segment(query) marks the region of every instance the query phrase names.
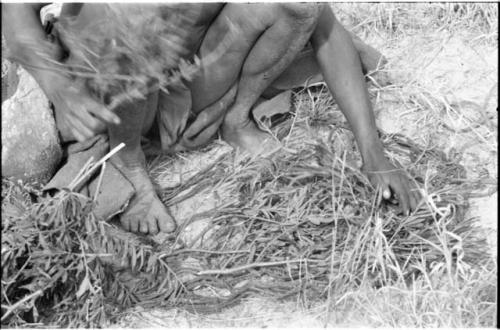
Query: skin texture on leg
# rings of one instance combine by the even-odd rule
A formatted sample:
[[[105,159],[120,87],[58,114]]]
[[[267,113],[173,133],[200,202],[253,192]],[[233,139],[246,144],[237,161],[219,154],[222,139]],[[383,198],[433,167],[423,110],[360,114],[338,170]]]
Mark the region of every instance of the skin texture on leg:
[[[258,16],[263,18],[258,20],[248,18],[247,11],[257,14],[253,5],[243,4],[230,4],[225,6],[209,28],[202,43],[198,54],[201,60],[201,68],[197,76],[188,85],[192,93],[192,113],[199,114],[183,134],[179,150],[190,149],[203,146],[217,131],[228,108],[234,102],[234,92],[238,87],[238,79],[243,65],[250,51],[266,26],[273,23],[280,16],[267,18],[263,15]],[[269,98],[283,90],[300,87],[312,76],[312,82],[324,81],[313,47],[307,47],[302,50],[264,93]],[[353,36],[354,45],[360,56],[364,72],[374,70],[379,62],[385,60],[381,54],[355,36]],[[295,7],[295,16],[302,16],[301,7]],[[266,14],[274,15],[276,11],[270,11],[265,6]],[[306,7],[304,11],[312,10]],[[244,91],[239,95],[245,95]],[[256,98],[252,96],[250,100]]]
[[[201,69],[198,75],[189,85],[192,95],[192,112],[199,115],[184,133],[181,143],[183,147],[192,148],[200,146],[216,133],[229,107],[233,103],[237,91],[239,100],[234,104],[239,104],[235,112],[239,117],[237,128],[245,127],[249,132],[241,136],[254,137],[247,143],[260,145],[259,137],[267,139],[269,136],[259,130],[247,119],[251,108],[269,84],[293,59],[307,41],[318,11],[316,5],[309,7],[290,5],[260,4],[227,4],[209,28],[200,48]],[[244,149],[252,149],[245,145]]]
[[[248,54],[261,34],[264,28],[261,20],[249,20],[246,10],[249,5],[233,4],[227,4],[209,28],[199,50],[199,56],[201,60],[201,71],[189,85],[192,95],[192,112],[198,115],[195,120],[184,133],[181,142],[182,146],[188,148],[200,147],[208,141],[218,130],[230,105],[234,102],[238,85],[238,80],[243,66]]]
[[[261,29],[255,27],[245,18],[247,15],[241,6],[237,4],[227,4],[209,28],[201,45],[198,55],[201,60],[201,69],[198,75],[189,84],[193,97],[193,102],[192,111],[197,114],[206,107],[220,99],[234,84],[237,80],[239,76],[244,62],[250,50],[261,33]]]
[[[110,126],[108,129],[110,148],[114,148],[121,143],[125,143],[125,147],[110,159],[113,163],[132,184],[135,189],[135,194],[129,205],[121,216],[121,223],[126,230],[145,233],[154,234],[159,231],[168,232],[175,230],[175,222],[164,205],[157,196],[151,181],[145,169],[145,157],[140,145],[141,135],[145,121],[150,115],[150,113],[156,111],[156,103],[147,100],[139,102],[123,104],[117,108],[116,113],[121,117],[122,125]]]
[[[305,82],[312,83],[319,82],[324,80],[316,55],[315,50],[311,47],[305,47],[296,57],[283,73],[272,83],[271,88],[279,90],[286,90],[305,86]],[[364,74],[377,70],[384,66],[387,62],[384,56],[374,48],[365,43],[354,34],[350,32],[354,47],[358,53],[362,68]],[[387,76],[383,83],[390,80]]]
[[[394,167],[383,155],[383,148],[378,138],[374,117],[361,70],[370,71],[382,60],[381,55],[357,39],[353,42],[352,38],[335,19],[330,7],[324,6],[311,39],[315,49],[307,53],[301,52],[298,57],[291,52],[293,63],[300,64],[300,69],[289,65],[290,59],[285,57],[287,48],[279,44],[279,37],[287,42],[291,24],[297,21],[295,17],[285,16],[284,25],[289,29],[283,29],[283,18],[277,12],[265,7],[266,12],[277,16],[271,17],[269,22],[265,21],[266,15],[256,15],[262,7],[253,7],[244,4],[246,17],[240,18],[236,12],[232,13],[230,9],[237,6],[226,6],[226,15],[248,21],[247,26],[264,31],[250,51],[245,61],[238,88],[238,96],[226,117],[223,128],[224,138],[234,146],[259,153],[257,146],[265,145],[267,135],[259,130],[249,116],[250,109],[267,86],[272,78],[278,76],[273,82],[273,86],[291,88],[290,83],[303,83],[309,74],[313,75],[321,70],[328,85],[353,129],[364,161],[364,169],[372,183],[382,189],[384,196],[389,199],[395,195],[405,211],[415,209],[419,195],[413,191],[414,187],[402,171]],[[209,74],[205,79],[206,87],[214,85],[206,83],[212,78]],[[284,72],[277,57],[288,67]],[[298,31],[292,35],[297,39],[302,31]],[[260,17],[260,20],[254,20],[249,17]],[[252,15],[248,15],[249,9]]]
[[[170,232],[175,229],[175,222],[164,205],[159,199],[145,168],[145,157],[140,143],[142,134],[148,131],[152,124],[158,108],[158,94],[154,93],[143,100],[136,100],[132,103],[121,103],[114,111],[121,121],[121,125],[108,125],[108,132],[111,149],[123,142],[127,145],[110,160],[131,183],[135,190],[135,194],[126,209],[121,215],[121,222],[125,229],[130,231],[154,234],[159,231]],[[183,4],[176,7],[176,5],[165,6],[159,14],[166,20],[165,37],[179,42],[169,55],[173,58],[180,57],[188,58],[195,53],[209,25],[221,8],[220,4]],[[100,13],[97,6],[91,8],[92,4],[85,4],[76,19],[76,25],[84,27],[94,21]],[[176,22],[180,20],[184,23],[180,25],[172,24],[172,20]],[[125,10],[133,10],[134,6],[121,8]],[[95,91],[97,95],[101,92]]]
[[[236,99],[226,115],[222,128],[223,138],[234,147],[243,149],[255,154],[260,153],[265,148],[273,148],[272,137],[259,129],[250,117],[251,108],[266,89],[290,64],[305,45],[314,29],[321,6],[314,4],[310,5],[298,4],[248,4],[245,12],[246,18],[251,24],[263,31],[249,53],[242,68]]]
[[[384,148],[378,137],[374,116],[361,69],[360,60],[350,36],[336,19],[330,7],[325,7],[320,18],[316,29],[311,39],[320,66],[328,87],[338,103],[340,108],[351,126],[364,163],[363,168],[373,185],[381,189],[385,198],[389,199],[395,195],[403,211],[408,212],[415,209],[418,203],[418,192],[408,179],[404,172],[390,163],[384,155]]]
[[[159,231],[168,232],[175,230],[175,222],[164,205],[159,199],[145,169],[145,157],[140,145],[141,135],[149,130],[158,109],[158,101],[163,101],[157,92],[149,96],[146,101],[140,101],[119,106],[116,112],[120,117],[122,124],[108,127],[108,131],[111,149],[123,141],[127,145],[117,154],[111,160],[134,186],[136,193],[130,204],[121,216],[121,222],[125,229],[135,232],[154,234]],[[209,4],[197,5],[185,4],[166,8],[161,15],[165,15],[166,24],[171,24],[171,30],[164,30],[172,34],[171,38],[179,40],[179,48],[184,52],[171,56],[189,57],[195,52],[213,18],[218,12],[221,6],[220,4]],[[177,101],[191,109],[191,102],[184,104],[183,91],[186,87],[181,86],[177,89],[171,86],[172,91],[180,95]],[[178,29],[168,19],[169,15],[184,22]],[[182,123],[182,117],[177,121]]]
[[[205,108],[203,110],[197,117],[195,122],[190,125],[184,133],[181,138],[178,145],[180,150],[193,149],[206,145],[209,140],[217,133],[224,118],[225,112],[234,101],[237,89],[237,84],[233,84],[233,85],[228,92],[218,100]]]

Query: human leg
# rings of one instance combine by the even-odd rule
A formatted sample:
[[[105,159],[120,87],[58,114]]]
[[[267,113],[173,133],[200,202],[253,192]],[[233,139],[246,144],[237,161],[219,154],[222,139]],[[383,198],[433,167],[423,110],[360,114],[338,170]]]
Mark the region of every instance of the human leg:
[[[191,123],[182,136],[182,146],[190,149],[201,146],[213,136],[218,130],[230,105],[234,102],[240,73],[246,57],[265,28],[258,21],[248,20],[248,13],[242,10],[242,5],[227,4],[210,26],[202,42],[198,55],[201,61],[200,73],[189,84],[192,96],[192,112],[197,115],[196,119]]]
[[[120,118],[122,123],[118,125],[109,126],[108,129],[110,148],[113,148],[122,142],[125,143],[125,147],[112,157],[111,161],[132,184],[135,190],[135,195],[126,209],[121,215],[121,222],[125,229],[130,231],[154,234],[159,231],[170,232],[175,229],[175,222],[164,205],[159,199],[145,168],[145,157],[140,144],[142,132],[148,129],[146,126],[151,124],[151,113],[156,111],[156,104],[153,99],[157,96],[151,95],[152,99],[145,100],[132,103],[126,103],[117,107],[116,112]]]
[[[328,87],[333,95],[351,127],[363,160],[363,167],[372,183],[383,191],[383,196],[388,199],[395,194],[405,212],[416,209],[419,198],[418,193],[403,171],[395,167],[384,155],[384,147],[379,139],[372,107],[362,72],[360,59],[352,41],[352,39],[335,17],[330,8],[326,7],[318,21],[317,27],[311,38],[312,44],[315,50],[317,59]]]
[[[307,42],[314,29],[320,10],[320,6],[313,4],[265,4],[248,4],[246,10],[251,10],[253,14],[247,14],[248,19],[263,24],[262,33],[249,53],[243,66],[239,83],[237,96],[235,101],[226,115],[222,128],[223,138],[233,146],[244,149],[253,153],[259,153],[265,145],[270,146],[272,142],[268,134],[258,129],[255,123],[250,117],[251,108],[269,85],[287,68]],[[254,17],[260,17],[261,21],[256,21]]]

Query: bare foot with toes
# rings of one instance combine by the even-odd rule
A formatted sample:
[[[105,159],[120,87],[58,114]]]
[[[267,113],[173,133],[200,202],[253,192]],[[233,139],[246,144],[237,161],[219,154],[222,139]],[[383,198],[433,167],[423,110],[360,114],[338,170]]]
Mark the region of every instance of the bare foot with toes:
[[[173,232],[176,227],[175,221],[167,209],[157,196],[152,183],[146,171],[142,161],[125,164],[125,162],[116,156],[112,161],[132,184],[136,192],[130,203],[121,215],[121,223],[125,230],[133,232],[140,232],[146,234],[155,234],[159,232]]]

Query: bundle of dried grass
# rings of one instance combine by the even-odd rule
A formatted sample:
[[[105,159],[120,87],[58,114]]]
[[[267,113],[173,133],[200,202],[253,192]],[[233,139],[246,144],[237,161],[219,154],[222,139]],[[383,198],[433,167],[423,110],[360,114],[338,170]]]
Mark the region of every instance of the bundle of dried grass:
[[[165,307],[179,306],[199,312],[210,312],[230,305],[249,294],[262,293],[284,298],[296,295],[305,300],[341,297],[357,286],[399,288],[419,277],[436,276],[450,282],[469,279],[468,270],[488,259],[487,246],[473,218],[465,218],[469,196],[482,182],[469,180],[458,160],[434,148],[418,145],[401,135],[382,135],[388,156],[405,167],[423,187],[424,202],[414,214],[404,218],[383,203],[358,169],[359,161],[351,134],[341,122],[339,112],[325,111],[326,97],[309,94],[314,106],[307,113],[297,112],[293,119],[284,122],[275,129],[286,148],[265,159],[235,161],[233,155],[227,153],[211,166],[180,185],[162,192],[166,204],[178,203],[200,192],[217,188],[234,197],[218,208],[194,215],[168,240],[160,244],[145,237],[129,234],[92,216],[92,201],[70,191],[64,191],[53,197],[43,197],[37,189],[2,180],[2,326],[105,326],[119,315],[119,311],[134,305]],[[354,21],[354,28],[404,33],[407,21],[412,26],[427,26],[429,21],[472,22],[472,27],[496,31],[498,11],[494,6],[481,7],[476,4],[431,4],[429,12],[422,13],[412,4],[388,10],[383,4],[374,16],[372,11],[350,6],[346,17]],[[106,84],[119,84],[126,96],[150,75],[135,71],[127,79],[121,80],[92,66],[100,65],[98,61],[78,73],[83,77],[103,77],[98,83],[103,90],[115,88]],[[180,238],[185,228],[201,219],[210,220],[210,224],[188,243]],[[108,59],[115,62],[122,52],[134,57],[138,49],[128,48],[127,43],[118,42],[112,46],[120,51]],[[137,68],[148,68],[152,62],[139,58]],[[494,303],[490,293],[482,293],[480,298]],[[93,55],[84,49],[83,54],[90,59]],[[464,20],[451,20],[456,16],[465,16]],[[317,134],[314,139],[307,133],[312,130]],[[130,77],[135,82],[127,86]]]
[[[326,297],[331,288],[339,295],[361,284],[388,285],[397,280],[408,280],[421,274],[432,265],[445,261],[453,272],[463,264],[480,265],[487,255],[485,239],[474,225],[475,219],[465,219],[467,191],[471,191],[463,168],[436,150],[423,150],[401,135],[383,136],[388,151],[397,160],[411,159],[413,166],[410,171],[424,187],[425,201],[418,211],[408,217],[403,217],[384,204],[354,163],[345,151],[342,155],[332,152],[330,146],[320,141],[309,142],[300,135],[295,135],[289,143],[289,147],[299,147],[298,152],[282,151],[263,161],[250,161],[239,168],[234,166],[230,158],[203,173],[196,185],[186,181],[185,188],[166,191],[165,198],[182,201],[175,196],[190,196],[189,191],[200,191],[208,187],[229,187],[228,195],[239,196],[238,201],[208,213],[192,216],[193,221],[207,217],[211,219],[210,225],[184,248],[189,250],[193,256],[200,255],[201,265],[194,281],[200,287],[209,288],[221,296],[233,294],[246,290],[282,296],[301,294],[306,298]],[[287,132],[293,123],[289,122],[280,128]],[[299,120],[294,123],[296,129],[305,123]],[[208,253],[211,258],[201,258]]]
[[[54,33],[66,49],[70,50],[69,57],[60,62],[53,60],[51,56],[41,53],[36,44],[29,45],[48,62],[42,69],[56,70],[77,80],[74,85],[85,85],[94,96],[100,99],[112,110],[123,102],[144,99],[148,93],[154,92],[160,89],[168,93],[168,86],[176,85],[191,80],[199,68],[200,61],[193,52],[199,45],[200,32],[197,21],[201,15],[201,7],[190,4],[118,4],[95,4],[85,7],[84,19],[69,17],[60,17],[54,25]],[[205,62],[210,62],[225,50],[232,36],[229,32],[216,50],[204,58]],[[23,66],[28,67],[32,64],[22,62]],[[23,62],[20,58],[15,61]]]
[[[127,99],[142,98],[149,92],[159,88],[165,89],[168,85],[181,83],[181,79],[190,79],[197,70],[199,62],[188,48],[189,26],[193,25],[200,12],[191,6],[172,5],[170,9],[168,5],[152,4],[147,5],[121,4],[96,4],[96,18],[82,30],[71,21],[58,25],[60,33],[71,52],[72,59],[68,64],[68,68],[75,77],[87,78],[91,89],[100,95],[109,103],[110,96],[114,98],[111,108]],[[190,57],[194,62],[187,62]]]
[[[241,298],[254,293],[265,293],[284,298],[297,295],[307,300],[328,299],[333,289],[337,295],[359,285],[382,286],[398,281],[409,281],[441,263],[443,272],[456,274],[482,262],[487,255],[484,238],[474,226],[474,219],[464,219],[470,185],[462,167],[439,151],[420,148],[402,135],[382,135],[389,156],[402,164],[413,164],[408,169],[425,188],[425,203],[413,214],[405,218],[383,203],[357,167],[351,131],[339,128],[346,145],[342,152],[332,152],[333,136],[328,142],[305,138],[305,129],[335,124],[335,118],[297,114],[294,120],[283,121],[276,129],[277,135],[286,135],[286,148],[264,159],[246,159],[236,163],[232,154],[226,154],[213,165],[179,186],[162,192],[166,204],[176,203],[206,189],[221,187],[237,198],[216,209],[196,215],[178,229],[177,234],[161,244],[147,238],[127,233],[95,218],[92,213],[92,201],[69,190],[52,197],[34,196],[24,187],[4,180],[2,192],[2,325],[17,326],[38,322],[48,325],[85,326],[104,326],[116,318],[119,310],[135,305],[172,307],[179,306],[198,312],[213,312],[235,303]],[[209,219],[210,223],[197,237],[188,242],[179,239],[187,225],[201,219]]]
[[[164,299],[175,295],[176,281],[172,273],[149,241],[114,229],[110,225],[96,219],[92,212],[93,202],[85,196],[66,190],[52,197],[37,195],[35,204],[26,188],[4,179],[2,192],[2,325],[21,326],[41,321],[45,323],[63,325],[74,327],[105,326],[110,314],[117,309],[140,302],[154,300],[156,294]],[[124,280],[123,268],[138,275]]]

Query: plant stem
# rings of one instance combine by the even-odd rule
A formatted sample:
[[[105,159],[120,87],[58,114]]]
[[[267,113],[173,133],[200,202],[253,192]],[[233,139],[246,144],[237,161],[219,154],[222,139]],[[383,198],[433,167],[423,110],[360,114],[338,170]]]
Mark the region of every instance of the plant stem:
[[[37,290],[31,294],[26,296],[11,306],[8,306],[2,305],[2,308],[6,308],[6,312],[4,314],[1,318],[1,322],[2,322],[14,311],[20,306],[27,301],[31,299],[33,299],[43,294],[43,290]]]
[[[266,267],[275,266],[292,263],[309,262],[319,262],[319,260],[301,259],[296,259],[292,260],[278,261],[270,262],[266,262],[254,263],[228,269],[222,269],[206,270],[198,272],[196,275],[200,276],[201,275],[218,275],[216,274],[225,275],[230,274],[242,271],[253,268],[262,267]]]

